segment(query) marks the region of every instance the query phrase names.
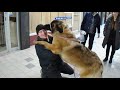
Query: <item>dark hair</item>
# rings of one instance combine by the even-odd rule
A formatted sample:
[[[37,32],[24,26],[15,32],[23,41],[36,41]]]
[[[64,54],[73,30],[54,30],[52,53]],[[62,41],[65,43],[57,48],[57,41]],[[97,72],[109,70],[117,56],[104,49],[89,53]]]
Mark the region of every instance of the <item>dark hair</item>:
[[[118,25],[116,25],[118,24],[114,22],[114,17],[112,15],[112,23],[111,21],[112,25],[112,29],[116,29]],[[119,18],[120,16],[120,12],[118,12],[118,14],[117,18]],[[113,12],[112,11],[112,13],[113,13]]]
[[[45,24],[43,28],[43,29],[48,30],[52,30],[50,28],[50,24]]]
[[[38,33],[42,28],[43,30],[44,25],[43,24],[39,24],[38,26],[37,24],[36,31],[37,35]]]

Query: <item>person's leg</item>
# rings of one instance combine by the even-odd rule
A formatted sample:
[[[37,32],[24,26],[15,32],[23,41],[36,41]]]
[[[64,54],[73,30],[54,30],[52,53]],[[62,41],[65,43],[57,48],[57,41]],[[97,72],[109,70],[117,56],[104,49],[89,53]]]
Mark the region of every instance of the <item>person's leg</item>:
[[[47,75],[45,75],[42,71],[41,76],[41,78],[48,78]]]
[[[63,63],[59,68],[60,72],[66,74],[71,74],[69,75],[74,74],[74,71],[72,67],[67,64],[68,63],[63,62]]]
[[[96,34],[89,34],[89,45],[88,47],[91,51],[92,48],[95,35]]]
[[[41,76],[41,78],[47,78],[47,76],[44,70],[42,69],[40,70]]]
[[[112,60],[115,53],[115,43],[112,43],[112,49],[110,58],[109,63],[112,63]]]
[[[107,43],[106,54],[106,56],[104,60],[102,61],[106,62],[108,60],[109,52],[111,44],[109,43]]]
[[[58,71],[54,72],[48,73],[47,78],[62,78],[61,73],[59,71],[57,72]]]
[[[46,73],[41,73],[41,78],[62,78],[62,76],[61,75],[59,71],[59,73],[55,73],[54,71],[54,73],[52,72],[50,73],[48,73],[44,74]]]
[[[61,73],[60,71],[55,68],[57,67],[54,67],[50,66],[50,67],[46,69],[42,69],[41,76],[41,78],[62,78]]]
[[[85,41],[80,44],[83,44],[85,46],[87,40],[88,34],[87,32],[85,36],[84,34]]]

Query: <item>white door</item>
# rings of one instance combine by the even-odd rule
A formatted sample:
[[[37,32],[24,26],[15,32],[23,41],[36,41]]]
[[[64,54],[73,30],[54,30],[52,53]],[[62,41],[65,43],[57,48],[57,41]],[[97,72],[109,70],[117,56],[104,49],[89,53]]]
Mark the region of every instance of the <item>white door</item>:
[[[4,24],[5,22],[4,27],[5,25],[4,29],[5,27],[5,31],[6,43],[7,51],[11,51],[19,49],[19,37],[18,28],[19,30],[18,25],[18,13],[16,12],[4,12]]]

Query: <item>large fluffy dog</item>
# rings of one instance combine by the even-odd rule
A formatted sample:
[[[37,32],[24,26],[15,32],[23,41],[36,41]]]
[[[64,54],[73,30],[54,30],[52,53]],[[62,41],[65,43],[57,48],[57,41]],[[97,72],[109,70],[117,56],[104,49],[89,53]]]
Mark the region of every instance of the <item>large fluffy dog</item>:
[[[51,44],[48,43],[43,41],[36,41],[35,44],[40,44],[44,45],[47,49],[51,50],[53,53],[58,54],[59,54],[64,61],[69,63],[76,67],[78,70],[80,74],[80,77],[83,78],[98,78],[102,77],[103,67],[103,65],[101,61],[95,52],[90,51],[90,50],[81,44],[76,40],[74,35],[72,34],[70,30],[67,29],[62,21],[55,20],[51,22],[51,27],[53,34],[53,43]]]

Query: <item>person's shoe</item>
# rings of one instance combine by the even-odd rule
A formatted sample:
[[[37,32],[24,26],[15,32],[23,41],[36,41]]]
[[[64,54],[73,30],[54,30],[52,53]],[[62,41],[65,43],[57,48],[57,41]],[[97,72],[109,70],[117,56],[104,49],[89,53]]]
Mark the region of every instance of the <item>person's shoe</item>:
[[[105,62],[109,59],[107,58],[106,58],[102,61]]]
[[[110,65],[112,63],[112,59],[110,59],[109,61]]]

